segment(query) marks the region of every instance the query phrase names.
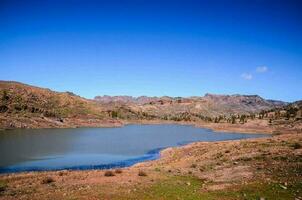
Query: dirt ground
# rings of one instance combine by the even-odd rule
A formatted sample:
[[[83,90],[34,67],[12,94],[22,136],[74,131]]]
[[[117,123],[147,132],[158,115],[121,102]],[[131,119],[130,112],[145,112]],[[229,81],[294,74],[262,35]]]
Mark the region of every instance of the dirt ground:
[[[68,171],[30,172],[0,175],[0,199],[6,200],[15,199],[114,199],[262,199],[302,199],[302,132],[282,132],[277,135],[268,134],[268,137],[263,138],[216,142],[196,142],[181,147],[169,148],[162,151],[160,159],[141,163],[120,170],[112,169],[110,174],[105,170]],[[273,127],[262,130],[253,127],[262,127],[256,123],[249,126],[245,132],[268,132],[273,133]],[[228,131],[232,130],[225,127],[217,127],[213,129]],[[234,126],[233,130],[240,130],[246,128]]]

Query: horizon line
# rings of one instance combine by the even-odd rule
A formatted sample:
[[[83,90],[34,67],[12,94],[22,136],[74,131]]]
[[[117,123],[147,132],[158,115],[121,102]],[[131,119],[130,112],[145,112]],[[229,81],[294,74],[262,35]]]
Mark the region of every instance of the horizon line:
[[[72,93],[77,96],[90,100],[94,100],[97,97],[102,97],[106,96],[111,97],[129,97],[136,98],[136,99],[140,97],[160,98],[166,97],[173,98],[187,98],[202,97],[206,97],[207,95],[224,96],[257,96],[261,98],[266,100],[281,101],[286,103],[295,102],[301,100],[301,99],[296,100],[292,101],[288,101],[277,99],[265,98],[260,95],[256,94],[246,94],[234,93],[230,94],[222,93],[217,93],[207,92],[202,95],[179,96],[160,95],[156,96],[152,95],[133,95],[121,94],[117,95],[101,94],[96,95],[92,98],[86,97],[74,92],[69,90],[61,91],[54,88],[47,87],[36,85],[25,83],[20,81],[10,80],[4,80],[0,79],[0,83],[2,82],[11,83],[15,83],[25,85],[32,87],[37,87],[37,88],[50,90],[54,92],[65,93]]]

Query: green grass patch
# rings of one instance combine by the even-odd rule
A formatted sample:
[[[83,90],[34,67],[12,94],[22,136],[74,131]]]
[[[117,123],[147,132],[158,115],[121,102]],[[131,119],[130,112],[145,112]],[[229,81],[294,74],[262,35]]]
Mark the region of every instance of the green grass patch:
[[[265,199],[277,199],[282,200],[293,199],[297,196],[301,196],[301,191],[302,187],[301,183],[298,183],[288,187],[287,189],[283,189],[280,184],[272,183],[271,184],[267,183],[258,182],[254,182],[247,185],[236,187],[231,188],[227,190],[213,192],[209,192],[207,198],[204,199],[224,199],[228,200],[235,199],[240,199],[249,200],[260,199],[261,197]]]
[[[162,200],[176,200],[174,199],[183,200],[214,200],[218,199],[225,200],[233,200],[237,199],[252,200],[263,198],[268,199],[278,199],[282,200],[289,199],[293,199],[298,196],[301,196],[302,188],[302,183],[291,184],[285,189],[280,186],[282,185],[275,183],[270,183],[257,182],[251,183],[247,185],[233,186],[227,189],[216,191],[208,191],[203,189],[203,180],[190,176],[172,176],[167,179],[162,181],[157,182],[149,186],[141,186],[136,188],[129,193],[118,194],[111,196],[110,200],[111,199],[140,199],[151,200],[155,199]]]

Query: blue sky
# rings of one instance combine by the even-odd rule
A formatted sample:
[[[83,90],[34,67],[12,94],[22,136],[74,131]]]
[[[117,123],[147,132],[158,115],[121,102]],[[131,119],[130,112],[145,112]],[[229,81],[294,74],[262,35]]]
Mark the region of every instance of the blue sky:
[[[191,96],[200,96],[206,93],[231,94],[257,94],[266,98],[293,101],[302,99],[302,1],[257,0],[177,1],[142,1],[138,0],[134,1],[96,1],[72,0],[30,1],[0,0],[0,79],[18,81],[59,91],[71,91],[84,97],[91,98],[97,95],[106,95]]]

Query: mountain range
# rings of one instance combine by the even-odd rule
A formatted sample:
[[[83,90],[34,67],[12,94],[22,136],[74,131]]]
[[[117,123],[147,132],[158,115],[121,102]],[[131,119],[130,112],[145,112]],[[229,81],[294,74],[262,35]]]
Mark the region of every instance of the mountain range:
[[[57,92],[47,89],[12,81],[0,81],[0,127],[4,128],[11,127],[37,127],[45,121],[47,127],[54,123],[53,127],[62,126],[89,126],[86,122],[95,120],[95,123],[111,123],[124,120],[148,120],[152,119],[177,120],[192,120],[208,118],[212,118],[220,116],[229,116],[233,115],[257,113],[261,111],[288,106],[287,102],[271,100],[267,100],[257,95],[227,95],[207,94],[203,96],[185,97],[152,97],[142,96],[138,97],[124,96],[97,96],[93,99],[87,99],[74,94],[71,92]]]

